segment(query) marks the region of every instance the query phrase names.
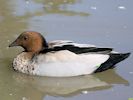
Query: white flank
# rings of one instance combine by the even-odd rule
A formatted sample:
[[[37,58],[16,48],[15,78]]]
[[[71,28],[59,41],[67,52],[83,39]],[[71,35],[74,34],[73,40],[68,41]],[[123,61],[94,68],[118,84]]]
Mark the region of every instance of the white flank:
[[[36,74],[42,76],[46,76],[63,77],[74,76],[81,75],[90,74],[94,72],[98,67],[99,66],[107,60],[108,60],[109,56],[110,55],[96,54],[77,55],[69,51],[65,50],[63,51],[61,51],[53,53],[48,53],[44,55],[40,55],[37,57],[37,61],[38,63],[36,67],[34,67],[38,69],[34,70],[34,74]]]

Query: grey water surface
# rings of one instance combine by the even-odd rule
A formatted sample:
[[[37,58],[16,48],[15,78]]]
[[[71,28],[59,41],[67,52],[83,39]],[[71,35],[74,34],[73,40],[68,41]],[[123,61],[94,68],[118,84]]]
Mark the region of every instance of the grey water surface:
[[[74,77],[64,78],[41,77],[33,76],[29,76],[21,73],[15,72],[12,68],[12,61],[15,56],[23,50],[22,48],[8,48],[8,46],[21,32],[29,30],[36,31],[40,32],[47,40],[47,41],[60,39],[71,40],[81,43],[85,43],[94,44],[100,47],[111,47],[120,52],[133,52],[133,12],[132,14],[133,6],[133,0],[0,0],[0,100],[128,100],[129,98],[133,98],[133,58],[132,54],[128,59],[116,65],[118,67],[101,73],[90,75]]]

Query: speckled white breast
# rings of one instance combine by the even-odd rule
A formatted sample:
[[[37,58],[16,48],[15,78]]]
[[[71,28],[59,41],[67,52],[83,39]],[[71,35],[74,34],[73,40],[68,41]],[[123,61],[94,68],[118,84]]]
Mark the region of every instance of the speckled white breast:
[[[16,70],[23,73],[34,75],[35,74],[35,70],[37,67],[37,65],[34,61],[30,61],[32,60],[27,57],[27,55],[26,57],[27,53],[23,52],[20,54],[16,56],[18,57],[14,58],[13,65],[14,70]],[[35,68],[35,67],[36,67],[36,68]]]

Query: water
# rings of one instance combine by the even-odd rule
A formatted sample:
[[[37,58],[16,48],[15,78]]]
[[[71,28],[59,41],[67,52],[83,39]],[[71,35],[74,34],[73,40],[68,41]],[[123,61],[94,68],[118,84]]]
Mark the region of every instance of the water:
[[[133,37],[133,25],[132,20],[133,16],[132,12],[133,6],[132,7],[133,0],[109,0],[111,1],[103,0],[100,1],[96,0],[13,0],[9,1],[5,0],[0,0],[0,63],[0,99],[3,100],[82,100],[80,99],[89,100],[128,100],[128,98],[133,98],[133,70],[132,66],[133,60],[132,54],[127,60],[118,64],[116,69],[107,71],[102,73],[91,75],[67,78],[58,78],[40,77],[30,76],[13,71],[11,63],[13,59],[18,53],[22,51],[22,48],[8,48],[9,43],[15,39],[20,33],[27,30],[31,30],[41,32],[45,36],[48,41],[58,39],[62,39],[73,40],[80,43],[88,43],[97,45],[103,47],[113,47],[117,51],[124,52],[133,51],[133,45],[132,47]]]

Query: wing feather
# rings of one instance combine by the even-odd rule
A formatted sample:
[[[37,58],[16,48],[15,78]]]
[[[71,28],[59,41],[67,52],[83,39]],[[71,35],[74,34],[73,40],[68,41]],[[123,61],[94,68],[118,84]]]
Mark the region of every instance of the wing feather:
[[[82,44],[74,43],[73,41],[65,40],[66,41],[60,40],[56,40],[58,41],[53,41],[48,43],[49,46],[50,47],[42,51],[42,53],[52,52],[57,51],[64,50],[68,50],[72,52],[77,54],[92,53],[109,54],[107,53],[110,53],[112,50],[112,48],[99,48],[93,45],[87,44]]]

